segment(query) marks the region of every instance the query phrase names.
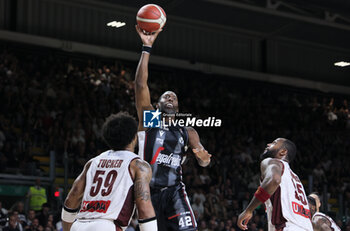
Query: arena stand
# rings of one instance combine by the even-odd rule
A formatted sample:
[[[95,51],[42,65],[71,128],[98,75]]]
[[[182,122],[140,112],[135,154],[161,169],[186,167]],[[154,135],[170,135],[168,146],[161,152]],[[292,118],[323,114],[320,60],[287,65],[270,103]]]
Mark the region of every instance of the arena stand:
[[[293,170],[301,177],[307,192],[318,191],[323,199],[323,210],[329,213],[344,230],[350,230],[349,216],[350,200],[350,180],[348,172],[350,162],[347,154],[350,147],[349,136],[350,131],[349,96],[321,92],[239,79],[157,66],[151,66],[149,82],[152,102],[156,102],[161,93],[167,90],[172,90],[178,94],[180,110],[202,118],[214,116],[223,120],[222,128],[198,128],[203,144],[213,155],[213,160],[209,168],[205,169],[198,166],[190,154],[187,163],[183,166],[184,179],[199,226],[199,230],[239,230],[236,225],[237,216],[247,204],[259,184],[259,155],[267,143],[278,137],[286,137],[294,141],[299,149],[296,160],[292,165]],[[19,44],[2,43],[0,53],[0,97],[2,106],[0,110],[0,170],[2,175],[44,177],[49,177],[48,192],[52,217],[40,221],[41,230],[56,230],[55,224],[59,222],[59,205],[64,196],[54,198],[53,192],[59,187],[64,188],[66,194],[70,184],[82,169],[87,160],[102,152],[106,147],[100,139],[100,129],[104,118],[113,112],[126,111],[136,116],[134,101],[133,81],[136,63],[119,60],[118,61],[84,55],[66,53],[51,49],[27,47]],[[264,230],[266,223],[264,208],[260,207],[256,211],[249,230]],[[15,212],[17,201],[25,202],[25,198],[16,197],[12,201],[1,195],[2,207]],[[27,223],[28,211],[25,211],[22,221],[24,230],[34,230]],[[54,173],[50,172],[50,161],[54,158],[55,169]],[[133,221],[129,230],[134,230],[136,221]],[[6,212],[1,212],[1,218],[6,217]]]

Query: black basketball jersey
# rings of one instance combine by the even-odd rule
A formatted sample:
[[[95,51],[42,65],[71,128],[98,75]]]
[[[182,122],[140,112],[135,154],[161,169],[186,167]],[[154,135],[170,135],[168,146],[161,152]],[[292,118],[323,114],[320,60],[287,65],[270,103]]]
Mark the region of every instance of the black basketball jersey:
[[[188,139],[187,128],[176,126],[169,127],[155,128],[151,128],[144,131],[138,132],[139,144],[139,155],[152,166],[152,179],[149,185],[153,188],[160,188],[177,185],[182,181],[182,169],[181,164],[187,149]]]

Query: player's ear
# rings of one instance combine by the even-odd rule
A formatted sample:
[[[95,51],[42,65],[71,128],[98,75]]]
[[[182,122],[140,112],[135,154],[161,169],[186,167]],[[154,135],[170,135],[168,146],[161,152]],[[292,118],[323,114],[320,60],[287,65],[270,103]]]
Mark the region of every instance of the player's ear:
[[[156,109],[160,109],[160,104],[159,101],[156,105]]]
[[[137,140],[138,142],[138,137],[137,133],[136,133],[134,138],[131,143],[131,145],[134,149],[138,143]]]
[[[281,149],[280,150],[278,154],[282,157],[287,157],[288,151],[287,149],[283,148]]]

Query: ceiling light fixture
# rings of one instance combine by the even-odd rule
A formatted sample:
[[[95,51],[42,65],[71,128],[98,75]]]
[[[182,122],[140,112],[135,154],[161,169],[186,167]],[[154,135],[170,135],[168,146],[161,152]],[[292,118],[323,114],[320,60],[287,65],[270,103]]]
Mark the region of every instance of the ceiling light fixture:
[[[344,67],[345,67],[350,65],[350,62],[341,61],[339,62],[334,63],[335,66]]]
[[[108,23],[107,22],[107,26],[119,28],[126,25],[126,23],[125,22],[121,22],[117,21],[119,22],[115,21],[113,21]]]

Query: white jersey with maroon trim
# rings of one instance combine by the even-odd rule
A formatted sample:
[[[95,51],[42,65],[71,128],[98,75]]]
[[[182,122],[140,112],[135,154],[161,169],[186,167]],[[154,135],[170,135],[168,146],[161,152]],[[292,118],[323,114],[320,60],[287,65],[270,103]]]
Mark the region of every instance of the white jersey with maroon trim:
[[[313,216],[312,219],[313,221],[316,216],[320,216],[328,220],[330,224],[330,226],[332,230],[333,231],[341,231],[341,230],[331,217],[330,217],[325,214],[320,212],[316,212]]]
[[[133,194],[133,181],[129,169],[130,162],[134,159],[139,157],[134,153],[127,151],[115,151],[109,150],[92,159],[92,161],[86,175],[86,184],[83,198],[80,210],[77,216],[77,219],[103,219],[114,220],[114,223],[124,230],[128,225],[134,212],[135,206]]]
[[[267,211],[269,223],[269,231],[278,230],[300,230],[313,231],[312,224],[309,217],[311,217],[306,195],[302,184],[298,177],[290,168],[289,164],[285,161],[279,160],[283,165],[283,170],[281,179],[281,183],[273,195],[265,203]]]

